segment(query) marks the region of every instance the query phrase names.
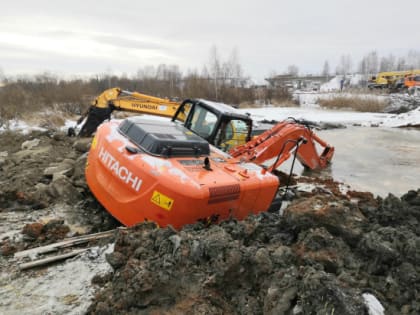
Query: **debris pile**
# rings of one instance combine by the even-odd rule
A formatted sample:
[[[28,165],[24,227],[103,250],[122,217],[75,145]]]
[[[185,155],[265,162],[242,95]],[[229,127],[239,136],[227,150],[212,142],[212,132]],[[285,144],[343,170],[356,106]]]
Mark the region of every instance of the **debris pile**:
[[[171,314],[342,314],[367,314],[372,305],[378,308],[383,307],[387,314],[418,314],[420,309],[420,191],[410,191],[400,199],[390,195],[384,199],[373,199],[371,195],[353,193],[341,198],[333,196],[316,195],[294,201],[281,216],[275,213],[263,213],[240,222],[233,220],[205,228],[202,224],[191,225],[178,232],[170,228],[160,229],[149,223],[139,225],[129,230],[120,231],[114,251],[106,258],[115,271],[103,281],[104,288],[97,295],[88,312],[92,314],[109,314],[120,313],[145,314],[167,312]]]
[[[412,94],[414,95],[406,94],[394,93],[396,94],[390,94],[389,101],[389,105],[384,111],[384,112],[389,113],[393,113],[398,114],[408,112],[417,108],[420,106],[420,95]]]

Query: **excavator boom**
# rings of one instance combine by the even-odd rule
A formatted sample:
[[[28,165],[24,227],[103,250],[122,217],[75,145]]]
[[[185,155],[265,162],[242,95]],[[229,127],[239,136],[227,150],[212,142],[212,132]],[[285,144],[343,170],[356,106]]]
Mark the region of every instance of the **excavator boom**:
[[[146,114],[167,117],[172,117],[175,113],[180,105],[180,103],[136,92],[125,91],[118,88],[112,88],[105,91],[95,98],[87,112],[79,120],[80,124],[87,115],[87,118],[79,133],[80,136],[91,136],[96,130],[99,125],[106,120],[109,120],[111,113],[115,110],[133,112],[141,114]]]
[[[250,141],[234,148],[229,151],[230,155],[239,159],[252,162],[257,164],[261,164],[271,159],[276,158],[275,162],[267,169],[270,172],[274,170],[290,157],[290,152],[296,147],[298,148],[297,155],[298,160],[306,167],[313,170],[325,168],[331,160],[334,153],[334,148],[330,146],[316,135],[308,126],[299,123],[295,121],[286,121],[288,120],[279,123],[270,129],[260,135],[255,137]],[[317,145],[323,148],[321,154],[318,154]]]

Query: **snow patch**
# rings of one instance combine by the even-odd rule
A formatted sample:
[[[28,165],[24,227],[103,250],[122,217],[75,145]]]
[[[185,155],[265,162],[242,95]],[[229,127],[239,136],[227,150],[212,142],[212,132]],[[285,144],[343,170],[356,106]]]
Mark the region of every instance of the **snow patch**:
[[[104,247],[94,247],[73,259],[69,260],[64,264],[52,266],[45,270],[45,274],[38,276],[29,273],[24,276],[13,279],[10,275],[0,274],[0,284],[5,284],[0,292],[0,307],[2,314],[84,314],[89,306],[93,297],[94,289],[91,284],[92,277],[98,274],[104,274],[113,270],[105,259],[105,254],[113,252],[114,244],[111,244]]]
[[[384,315],[384,308],[382,305],[375,296],[369,293],[365,293],[361,295],[363,296],[364,302],[368,309],[368,314],[371,315]]]

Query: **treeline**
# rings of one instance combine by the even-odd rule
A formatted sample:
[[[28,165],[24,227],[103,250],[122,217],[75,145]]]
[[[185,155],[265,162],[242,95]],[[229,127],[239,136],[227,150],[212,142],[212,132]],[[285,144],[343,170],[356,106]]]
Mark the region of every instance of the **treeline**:
[[[58,108],[63,111],[79,114],[85,110],[94,98],[108,88],[117,87],[131,91],[136,91],[146,94],[161,97],[181,100],[187,98],[202,98],[234,105],[246,104],[253,104],[259,101],[264,103],[281,102],[292,98],[287,90],[279,88],[275,90],[269,90],[252,86],[247,78],[229,75],[221,71],[214,76],[206,71],[202,73],[190,72],[184,75],[177,66],[160,65],[156,67],[146,67],[139,70],[135,76],[131,77],[106,74],[93,76],[87,79],[63,79],[48,73],[38,75],[12,78],[4,80],[5,84],[0,89],[0,118],[7,119],[18,117],[23,113],[53,108]]]
[[[420,69],[420,51],[414,50],[410,50],[405,55],[399,56],[391,54],[381,56],[377,51],[372,51],[363,56],[359,62],[354,63],[350,54],[343,55],[341,56],[335,71],[336,74],[343,74],[358,73],[368,75],[373,75],[380,72],[397,71]],[[328,74],[329,70],[329,65],[327,60],[324,65],[323,74]]]

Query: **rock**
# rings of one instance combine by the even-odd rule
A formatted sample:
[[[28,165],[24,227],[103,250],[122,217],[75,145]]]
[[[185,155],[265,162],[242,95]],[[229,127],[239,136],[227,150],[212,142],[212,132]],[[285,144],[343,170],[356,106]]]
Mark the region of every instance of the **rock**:
[[[42,229],[42,233],[45,234],[45,238],[49,239],[50,240],[57,240],[65,238],[70,231],[70,228],[66,225],[64,224],[64,220],[60,219],[52,219],[45,224]]]
[[[356,288],[350,288],[342,286],[332,275],[324,272],[320,272],[310,267],[305,267],[304,272],[303,279],[299,288],[300,296],[300,305],[302,306],[303,314],[337,314],[344,315],[365,314],[365,306],[360,291]]]
[[[49,187],[49,191],[52,196],[69,204],[74,204],[82,199],[80,192],[76,189],[68,178],[64,175],[56,175]]]
[[[324,196],[314,196],[295,204],[293,204],[285,210],[284,215],[287,222],[298,230],[303,230],[312,227],[324,227],[333,235],[337,235],[345,240],[349,244],[356,244],[363,234],[363,229],[366,223],[366,219],[356,205],[338,199],[333,197],[328,198]]]
[[[21,146],[21,149],[24,150],[30,150],[35,147],[39,145],[40,141],[40,139],[37,139],[36,137],[36,139],[24,141]]]
[[[108,263],[112,266],[114,270],[117,269],[121,268],[126,263],[127,259],[127,257],[123,254],[119,252],[114,252],[110,254],[108,254],[106,255],[106,259]]]
[[[284,267],[290,266],[295,258],[295,257],[290,247],[282,245],[280,245],[272,254],[272,258],[273,262]]]
[[[3,243],[0,247],[0,254],[4,256],[10,256],[14,254],[17,250],[17,248],[8,240],[4,242]]]
[[[30,224],[26,224],[23,229],[22,232],[24,234],[34,239],[36,239],[41,235],[44,225],[40,223],[32,223]]]
[[[66,159],[60,163],[53,166],[50,166],[43,171],[44,175],[49,176],[56,176],[56,177],[60,175],[71,176],[75,162],[74,160]]]
[[[270,273],[272,270],[272,263],[268,252],[266,248],[262,248],[258,249],[255,255],[254,260],[259,271],[259,272],[264,273]]]
[[[1,167],[5,164],[6,160],[7,156],[8,158],[8,153],[7,151],[4,151],[0,152],[0,167]]]
[[[73,147],[78,151],[82,153],[85,153],[89,151],[92,140],[91,138],[81,138],[74,142]]]

